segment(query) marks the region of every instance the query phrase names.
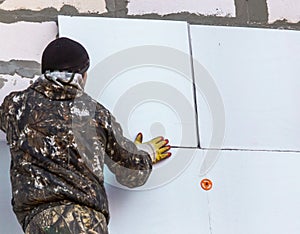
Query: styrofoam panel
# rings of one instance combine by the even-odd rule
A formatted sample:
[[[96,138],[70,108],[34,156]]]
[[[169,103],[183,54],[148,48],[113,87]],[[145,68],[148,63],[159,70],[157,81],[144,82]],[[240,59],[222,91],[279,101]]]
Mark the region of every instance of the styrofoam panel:
[[[51,1],[35,0],[30,0],[25,3],[21,0],[6,0],[0,5],[0,9],[7,10],[13,10],[28,9],[36,11],[43,9],[50,8],[55,8],[59,10],[65,5],[73,6],[81,13],[99,13],[99,14],[107,12],[106,8],[105,7],[106,5],[104,0],[87,0],[83,2],[84,1],[76,0],[55,0]]]
[[[192,234],[201,233],[206,234],[210,233],[208,214],[207,192],[200,187],[199,167],[203,159],[203,152],[184,149],[186,150],[181,149],[182,157],[193,157],[193,161],[189,165],[180,175],[168,183],[153,189],[137,190],[127,190],[106,184],[106,190],[108,194],[111,216],[109,228],[111,234],[116,234],[120,233],[127,234],[136,234],[140,233],[149,234],[170,233],[179,234],[183,233]],[[161,177],[166,176],[162,172]]]
[[[269,23],[272,23],[278,20],[286,20],[289,22],[296,23],[300,21],[300,10],[299,12],[300,7],[300,3],[299,1],[289,0],[267,0],[268,10],[268,19]]]
[[[44,49],[51,40],[55,39],[57,32],[57,27],[55,22],[32,23],[28,22],[17,22],[19,23],[10,24],[0,23],[0,30],[1,34],[0,41],[0,50],[1,48],[0,60],[4,61],[8,61],[12,59],[23,60],[31,60],[39,62],[41,61],[41,56]]]
[[[300,137],[300,111],[298,107],[300,82],[299,78],[300,44],[300,32],[283,30],[258,29],[208,26],[191,26],[192,48],[194,57],[198,107],[200,128],[200,138],[201,146],[209,148],[229,148],[281,150],[299,150],[298,138]],[[216,122],[212,117],[218,117],[224,114],[223,123],[213,130],[217,132],[216,136],[221,137],[223,127],[226,131],[223,144],[215,145],[211,144],[213,128]],[[207,102],[206,97],[201,91],[213,93],[211,102]],[[205,80],[210,82],[211,86],[202,87]],[[211,109],[215,110],[212,116]],[[220,102],[215,101],[220,97]]]
[[[300,191],[299,179],[300,179],[299,165],[300,161],[299,153],[266,152],[222,151],[220,158],[214,167],[207,176],[213,181],[214,185],[213,189],[208,193],[211,218],[212,233],[217,234],[263,234],[268,233],[281,234],[283,233],[296,234],[300,233],[300,224],[298,220],[298,216],[300,207],[299,201]]]
[[[200,180],[198,171],[203,159],[203,152],[185,149],[178,149],[182,157],[181,158],[187,157],[189,163],[184,165],[178,165],[172,168],[177,171],[176,175],[165,183],[160,186],[137,191],[138,190],[126,190],[120,187],[113,186],[107,183],[105,185],[109,201],[111,217],[109,225],[110,234],[115,234],[122,233],[127,234],[143,233],[147,234],[164,233],[182,233],[193,234],[198,233],[209,234],[209,228],[207,194],[199,185]],[[0,195],[0,229],[1,233],[23,233],[12,211],[10,200],[11,196],[9,174],[9,167],[10,159],[9,148],[4,142],[0,142],[2,160],[0,174],[0,180],[2,188]],[[162,170],[160,174],[161,178],[167,178],[170,171],[166,170]],[[165,165],[156,165],[155,167],[165,168]],[[150,177],[149,182],[153,183],[152,179]]]
[[[146,184],[142,186],[135,188],[129,190],[139,190],[137,191],[149,190],[159,188],[169,183],[179,176],[188,168],[192,161],[193,157],[197,155],[197,151],[190,149],[190,150],[179,148],[173,148],[169,151],[172,153],[172,156],[166,160],[164,160],[158,164],[154,164],[152,172]],[[129,189],[124,186],[119,184],[116,179],[114,174],[107,168],[105,167],[104,173],[105,175],[105,182],[110,185],[127,190]],[[202,158],[202,154],[201,155]]]
[[[91,58],[91,69],[89,70],[86,90],[89,94],[107,107],[116,117],[123,127],[124,133],[128,138],[133,139],[139,131],[143,132],[146,140],[158,135],[163,135],[169,138],[172,146],[197,146],[197,139],[193,90],[193,85],[191,71],[189,42],[188,38],[187,23],[182,22],[151,20],[121,19],[80,17],[59,16],[59,27],[60,37],[66,36],[81,42],[87,49]]]
[[[128,15],[139,15],[157,13],[155,14],[164,15],[174,13],[186,12],[198,14],[209,15],[223,16],[230,17],[235,17],[235,5],[233,0],[201,0],[203,1],[195,0],[187,0],[183,1],[177,0],[167,0],[163,1],[155,0],[157,1],[149,0],[130,0],[128,4]]]
[[[0,181],[1,185],[0,200],[0,233],[15,234],[22,234],[23,232],[20,225],[17,220],[12,210],[11,201],[12,196],[11,193],[11,189],[9,172],[10,166],[10,156],[9,147],[7,146],[5,142],[0,142],[1,157],[0,170]]]

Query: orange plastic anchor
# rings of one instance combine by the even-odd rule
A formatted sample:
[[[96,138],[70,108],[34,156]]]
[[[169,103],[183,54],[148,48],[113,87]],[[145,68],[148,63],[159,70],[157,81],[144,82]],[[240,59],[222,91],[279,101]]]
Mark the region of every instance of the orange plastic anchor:
[[[202,180],[200,184],[201,184],[202,189],[207,190],[205,191],[211,190],[213,185],[212,181],[206,178]]]

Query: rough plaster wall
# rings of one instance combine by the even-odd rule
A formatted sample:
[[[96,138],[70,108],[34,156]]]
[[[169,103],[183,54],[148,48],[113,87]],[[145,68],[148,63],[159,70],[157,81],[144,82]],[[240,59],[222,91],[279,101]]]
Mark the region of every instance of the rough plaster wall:
[[[20,0],[6,0],[1,2],[3,3],[0,5],[0,9],[7,10],[16,10],[25,9],[36,10],[41,10],[50,7],[52,7],[58,10],[59,10],[65,5],[75,6],[79,13],[103,13],[107,11],[105,7],[105,1],[103,0],[87,0],[83,1],[79,0],[54,0],[50,1],[38,0],[26,0],[28,1]]]
[[[57,27],[55,22],[34,23],[26,22],[19,22],[11,24],[0,23],[0,30],[1,34],[0,41],[0,49],[1,47],[0,60],[3,61],[7,61],[12,59],[23,60],[33,60],[38,62],[40,61],[41,53],[47,44],[56,36],[57,32]]]
[[[296,23],[300,21],[300,1],[294,0],[267,0],[269,12],[269,23],[273,23],[277,20],[285,20],[292,23]]]
[[[276,28],[300,29],[299,5],[299,1],[295,0],[228,0],[224,1],[214,0],[209,1],[205,0],[190,0],[186,1],[180,0],[167,1],[149,0],[114,0],[116,1],[106,0],[107,8],[112,13],[114,17],[123,17],[138,18],[182,20],[186,21],[192,24],[221,25]]]
[[[234,17],[235,15],[235,7],[234,0],[201,0],[203,1],[195,0],[163,0],[165,1],[157,0],[130,0],[128,6],[128,15],[139,15],[155,13],[159,15],[164,15],[173,13],[177,13],[186,12],[198,14],[209,15],[221,16]]]
[[[34,23],[28,22],[20,22],[11,24],[0,23],[0,31],[2,36],[0,38],[0,89],[0,99],[2,100],[10,91],[15,90],[18,86],[18,89],[27,87],[30,82],[30,80],[40,74],[40,65],[41,55],[43,50],[49,42],[55,38],[57,34],[57,26],[55,22]],[[13,86],[6,87],[11,80],[13,80]]]

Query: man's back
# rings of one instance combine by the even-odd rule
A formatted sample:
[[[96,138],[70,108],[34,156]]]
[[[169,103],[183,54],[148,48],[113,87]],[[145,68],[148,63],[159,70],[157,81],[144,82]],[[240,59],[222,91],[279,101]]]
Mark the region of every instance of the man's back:
[[[7,134],[7,140],[10,145],[12,158],[11,175],[13,198],[13,209],[24,229],[35,215],[48,207],[61,205],[69,203],[82,204],[104,214],[108,222],[109,216],[107,200],[103,183],[103,166],[105,161],[111,170],[119,177],[119,181],[130,187],[141,185],[146,181],[151,171],[152,166],[150,157],[141,151],[137,155],[137,150],[133,144],[122,136],[121,129],[114,119],[106,109],[72,84],[61,86],[42,76],[32,85],[24,91],[11,93],[5,100],[2,106],[2,128]],[[136,169],[144,170],[134,180]],[[120,161],[123,160],[128,160],[127,165]],[[140,163],[135,163],[136,159]]]

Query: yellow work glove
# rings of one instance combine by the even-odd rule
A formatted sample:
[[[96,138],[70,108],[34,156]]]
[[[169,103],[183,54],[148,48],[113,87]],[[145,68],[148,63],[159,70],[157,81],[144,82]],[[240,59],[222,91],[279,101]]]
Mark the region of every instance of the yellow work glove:
[[[139,133],[136,137],[135,142],[134,142],[139,150],[142,150],[146,152],[150,155],[151,158],[153,163],[156,163],[167,158],[171,156],[171,152],[167,152],[172,148],[170,147],[172,146],[168,145],[169,141],[168,139],[164,139],[163,137],[158,137],[154,138],[148,142],[142,143],[143,139],[143,137],[142,133]]]

